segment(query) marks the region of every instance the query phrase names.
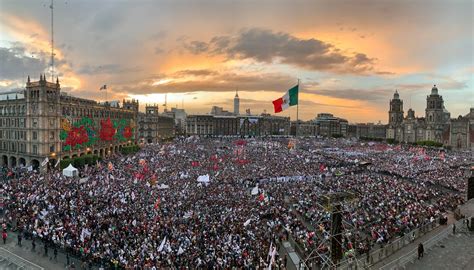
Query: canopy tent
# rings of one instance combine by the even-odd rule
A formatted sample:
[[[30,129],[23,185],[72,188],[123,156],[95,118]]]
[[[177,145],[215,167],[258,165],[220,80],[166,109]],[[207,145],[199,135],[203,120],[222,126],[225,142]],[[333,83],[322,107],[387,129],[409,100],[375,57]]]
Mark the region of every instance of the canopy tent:
[[[73,168],[72,164],[69,164],[69,166],[67,168],[63,169],[63,175],[69,177],[73,177],[78,175],[78,171],[74,166]]]

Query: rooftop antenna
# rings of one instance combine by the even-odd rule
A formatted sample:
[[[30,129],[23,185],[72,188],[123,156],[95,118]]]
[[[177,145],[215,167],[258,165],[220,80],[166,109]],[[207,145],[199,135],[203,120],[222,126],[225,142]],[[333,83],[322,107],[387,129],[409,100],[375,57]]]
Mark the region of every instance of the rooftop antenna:
[[[51,0],[50,8],[51,10],[51,82],[54,82],[54,42],[54,0]]]

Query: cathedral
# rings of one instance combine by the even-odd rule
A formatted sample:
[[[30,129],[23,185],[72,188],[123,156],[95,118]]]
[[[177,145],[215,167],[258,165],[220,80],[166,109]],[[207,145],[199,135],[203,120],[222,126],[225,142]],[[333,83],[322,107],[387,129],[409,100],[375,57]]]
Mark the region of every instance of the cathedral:
[[[415,117],[415,111],[410,108],[405,117],[403,106],[403,101],[397,91],[394,94],[393,99],[390,100],[389,117],[389,123],[387,129],[387,139],[393,139],[400,142],[413,143],[423,141],[433,141],[441,143],[446,146],[450,146],[454,149],[474,149],[474,108],[471,108],[467,115],[452,119],[450,113],[445,109],[443,97],[438,93],[438,89],[435,84],[431,90],[431,94],[427,96],[427,100],[425,112],[425,117]]]

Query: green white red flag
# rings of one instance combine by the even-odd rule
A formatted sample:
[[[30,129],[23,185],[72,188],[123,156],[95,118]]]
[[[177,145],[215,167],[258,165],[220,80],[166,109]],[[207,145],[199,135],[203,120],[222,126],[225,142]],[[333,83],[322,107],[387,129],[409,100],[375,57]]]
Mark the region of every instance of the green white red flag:
[[[281,112],[291,106],[297,105],[298,103],[299,84],[289,89],[285,95],[280,98],[273,101],[274,109],[275,113],[277,113]]]

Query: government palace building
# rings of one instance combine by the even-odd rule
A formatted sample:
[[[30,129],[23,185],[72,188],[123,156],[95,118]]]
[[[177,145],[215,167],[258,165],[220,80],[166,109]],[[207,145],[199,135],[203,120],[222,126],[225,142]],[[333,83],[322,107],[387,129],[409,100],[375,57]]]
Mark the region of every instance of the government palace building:
[[[70,96],[62,92],[58,78],[55,82],[48,82],[45,75],[41,75],[39,81],[31,81],[28,75],[26,88],[0,93],[0,167],[14,167],[21,166],[44,169],[56,167],[60,160],[89,154],[93,154],[103,157],[116,153],[123,147],[132,145],[141,141],[138,124],[145,114],[139,112],[139,103],[135,100],[123,100],[122,106],[117,102],[98,103],[97,101]],[[174,122],[172,118],[160,116],[169,128],[166,135],[160,134],[164,137],[173,136]],[[151,122],[155,123],[160,121],[147,118],[145,130],[142,135],[155,134],[151,130]]]

